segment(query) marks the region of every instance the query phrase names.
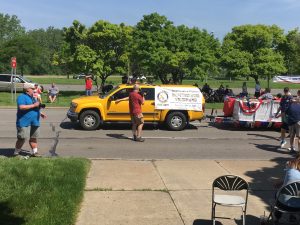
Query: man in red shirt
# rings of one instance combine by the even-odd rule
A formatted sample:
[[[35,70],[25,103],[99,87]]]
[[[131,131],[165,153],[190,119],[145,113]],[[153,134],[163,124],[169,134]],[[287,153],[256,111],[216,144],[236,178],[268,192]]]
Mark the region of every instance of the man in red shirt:
[[[116,103],[121,102],[119,101],[129,100],[129,109],[131,118],[132,126],[133,140],[139,142],[143,142],[145,141],[141,136],[143,126],[144,122],[141,106],[142,105],[143,105],[145,100],[143,94],[142,96],[139,92],[139,85],[135,84],[131,93],[130,91],[129,97],[117,100]]]
[[[92,94],[92,87],[93,83],[91,78],[93,77],[91,75],[87,75],[85,78],[85,84],[86,94],[87,96],[91,96]]]

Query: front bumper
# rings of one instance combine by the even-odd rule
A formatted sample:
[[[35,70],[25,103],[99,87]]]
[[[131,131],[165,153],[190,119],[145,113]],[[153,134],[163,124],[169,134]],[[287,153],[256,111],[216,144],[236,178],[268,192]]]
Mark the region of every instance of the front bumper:
[[[70,110],[68,110],[67,115],[67,116],[72,122],[76,122],[78,119],[78,114]]]

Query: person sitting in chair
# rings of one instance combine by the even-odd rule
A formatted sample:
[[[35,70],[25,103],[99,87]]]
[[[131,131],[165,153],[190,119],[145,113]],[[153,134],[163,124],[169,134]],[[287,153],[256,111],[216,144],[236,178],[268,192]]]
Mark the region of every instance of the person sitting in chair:
[[[296,158],[291,160],[287,162],[285,171],[286,171],[285,175],[284,180],[275,183],[275,187],[278,188],[283,187],[291,183],[298,181],[300,182],[300,156]],[[280,207],[289,210],[300,209],[300,199],[287,195],[281,194],[278,199],[279,203],[282,206]],[[282,213],[278,211],[276,211],[275,216],[277,219],[281,219]],[[277,191],[276,196],[278,196],[278,192]]]
[[[59,90],[53,82],[48,92],[48,98],[51,103],[55,102],[57,98],[57,96],[59,92]]]

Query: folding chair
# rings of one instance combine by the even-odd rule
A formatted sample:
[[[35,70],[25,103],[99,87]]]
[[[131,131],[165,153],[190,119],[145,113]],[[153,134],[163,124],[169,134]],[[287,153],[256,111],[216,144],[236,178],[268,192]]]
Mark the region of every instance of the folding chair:
[[[231,207],[239,207],[242,209],[242,213],[243,225],[245,225],[246,208],[247,206],[248,196],[249,186],[247,182],[243,179],[240,177],[233,175],[225,175],[219,177],[214,180],[212,187],[212,217],[213,225],[215,225],[215,219],[218,218],[215,214],[216,208],[217,205]],[[243,197],[239,195],[229,195],[229,192],[234,193],[238,191],[243,191],[241,190],[245,190],[245,197]],[[225,194],[215,194],[215,189],[219,190]],[[228,193],[227,195],[224,193]]]
[[[280,224],[281,221],[284,224],[300,224],[300,207],[293,207],[291,206],[296,204],[300,206],[300,181],[296,181],[288,184],[280,188],[276,194],[276,199],[273,205],[271,205],[271,211],[269,216],[266,221],[261,220],[261,224]],[[283,221],[283,220],[286,214],[288,217]]]

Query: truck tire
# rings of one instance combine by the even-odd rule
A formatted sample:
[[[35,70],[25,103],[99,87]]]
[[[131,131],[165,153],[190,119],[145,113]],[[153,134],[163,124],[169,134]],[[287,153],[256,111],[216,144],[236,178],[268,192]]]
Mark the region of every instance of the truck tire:
[[[99,127],[101,120],[99,115],[96,111],[90,110],[86,110],[88,111],[84,111],[80,116],[80,119],[79,119],[81,127],[85,130],[95,130]]]
[[[167,125],[170,130],[177,131],[183,130],[187,125],[187,120],[186,115],[181,112],[172,112],[167,116],[166,123]]]

